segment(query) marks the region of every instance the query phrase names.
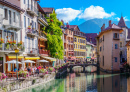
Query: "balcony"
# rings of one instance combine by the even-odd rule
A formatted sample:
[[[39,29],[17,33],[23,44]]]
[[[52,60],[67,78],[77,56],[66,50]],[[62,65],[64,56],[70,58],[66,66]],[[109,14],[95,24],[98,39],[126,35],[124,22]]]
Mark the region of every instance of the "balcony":
[[[49,56],[49,51],[43,49],[39,49],[39,54],[42,56]]]
[[[37,55],[38,53],[38,52],[37,48],[30,48],[26,49],[27,54],[32,55]]]
[[[34,36],[34,37],[39,35],[37,30],[33,29],[28,29],[27,27],[26,31],[27,35],[29,35]]]
[[[37,8],[36,8],[32,5],[26,5],[26,10],[30,15],[34,16],[38,16],[38,13]]]
[[[0,52],[14,53],[15,53],[15,49],[18,48],[19,49],[19,53],[24,52],[24,44],[21,45],[17,44],[13,44],[15,45],[7,43],[3,43],[1,44],[0,45]]]
[[[3,22],[3,26],[4,24],[5,29],[9,30],[13,30],[18,31],[21,29],[21,23],[23,22],[18,21],[18,20],[14,22],[14,20],[13,19],[9,19],[9,20],[4,19]]]
[[[73,42],[74,41],[68,41],[70,45],[71,44],[72,46]]]
[[[46,25],[47,27],[48,24],[45,17],[39,12],[38,15],[38,19],[40,22],[40,24],[41,22],[43,26]]]
[[[74,49],[72,48],[67,49],[70,51],[74,51]]]
[[[43,41],[47,41],[46,35],[41,31],[40,30],[39,38],[42,42],[43,39]]]

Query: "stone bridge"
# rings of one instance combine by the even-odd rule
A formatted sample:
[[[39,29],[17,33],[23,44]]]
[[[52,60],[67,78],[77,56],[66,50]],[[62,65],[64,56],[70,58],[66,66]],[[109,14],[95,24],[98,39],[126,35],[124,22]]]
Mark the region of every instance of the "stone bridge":
[[[93,64],[89,63],[91,64],[86,63],[82,64],[69,64],[68,67],[70,70],[71,73],[74,66],[79,66],[83,67],[83,72],[85,72],[85,67],[90,66],[94,66],[99,67],[99,65],[97,64]]]

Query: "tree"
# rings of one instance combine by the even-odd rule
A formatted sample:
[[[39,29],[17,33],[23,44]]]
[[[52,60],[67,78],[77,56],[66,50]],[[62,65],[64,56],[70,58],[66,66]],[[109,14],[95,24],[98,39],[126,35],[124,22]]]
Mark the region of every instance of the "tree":
[[[55,12],[54,11],[51,15],[50,13],[50,17],[46,17],[48,24],[48,25],[45,29],[46,34],[47,32],[47,37],[48,41],[47,42],[48,46],[48,50],[50,50],[50,52],[51,56],[59,59],[63,59],[63,42],[61,38],[62,34],[62,29],[60,27],[62,24],[63,23],[59,21],[56,16],[57,16]]]

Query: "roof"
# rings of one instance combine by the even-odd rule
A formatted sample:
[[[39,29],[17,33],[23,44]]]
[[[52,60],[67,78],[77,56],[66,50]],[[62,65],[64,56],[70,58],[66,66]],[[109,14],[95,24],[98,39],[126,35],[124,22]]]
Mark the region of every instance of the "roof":
[[[121,17],[119,22],[118,25],[118,26],[123,27],[128,27],[126,25],[123,17]]]
[[[74,29],[77,25],[69,25],[70,30],[71,29]]]
[[[126,45],[126,46],[130,46],[130,41],[128,41]]]
[[[123,29],[115,24],[114,23],[112,24],[100,32],[99,31],[99,35],[96,37],[98,37],[105,32],[106,32],[112,29],[120,31],[120,34],[123,30]]]
[[[103,31],[111,29],[115,29],[122,30],[122,28],[113,23],[114,24],[112,24],[103,30]]]
[[[127,39],[130,39],[130,29],[128,29],[128,34]]]
[[[52,13],[54,9],[55,8],[41,8],[43,9],[45,13]]]
[[[5,5],[9,7],[18,11],[21,12],[21,11],[24,12],[24,10],[17,6],[9,2],[4,0],[0,0],[0,4]]]
[[[91,39],[92,44],[96,45],[96,38],[98,34],[96,33],[86,33],[85,37],[86,35],[86,39],[89,43],[90,41]]]
[[[44,9],[43,11],[43,7],[42,9],[41,7],[37,2],[38,11],[39,11],[44,14],[45,14]]]

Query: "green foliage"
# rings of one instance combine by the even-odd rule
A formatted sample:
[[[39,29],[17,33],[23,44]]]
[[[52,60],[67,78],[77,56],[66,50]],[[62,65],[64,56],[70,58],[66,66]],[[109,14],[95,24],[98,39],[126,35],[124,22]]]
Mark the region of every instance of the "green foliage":
[[[47,17],[47,21],[49,25],[49,26],[46,27],[45,32],[47,33],[47,37],[48,41],[47,40],[48,46],[48,50],[50,50],[51,56],[59,59],[63,59],[63,42],[61,38],[62,34],[62,29],[60,27],[62,24],[63,23],[59,21],[56,16],[57,16],[54,11],[51,15],[50,13],[50,18]]]

